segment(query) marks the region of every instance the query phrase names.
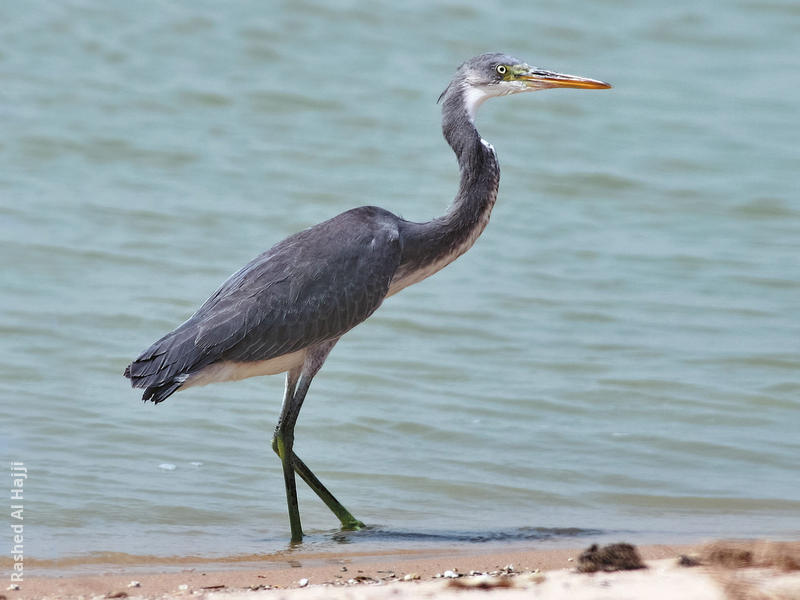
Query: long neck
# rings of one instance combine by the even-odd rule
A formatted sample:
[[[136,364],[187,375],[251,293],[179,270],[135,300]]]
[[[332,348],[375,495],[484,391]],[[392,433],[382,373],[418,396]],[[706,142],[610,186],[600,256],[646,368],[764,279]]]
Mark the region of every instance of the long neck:
[[[464,88],[457,92],[446,96],[443,107],[442,129],[445,138],[457,156],[460,169],[460,183],[458,192],[446,215],[431,222],[441,229],[438,233],[446,233],[457,237],[462,230],[480,226],[475,237],[481,233],[487,222],[496,198],[499,184],[499,167],[493,147],[482,139],[474,125],[475,98]]]
[[[431,275],[451,262],[469,249],[486,226],[497,195],[499,183],[499,167],[493,148],[481,138],[473,123],[474,98],[470,98],[466,88],[447,91],[444,97],[442,127],[445,138],[457,156],[460,169],[460,183],[458,193],[445,215],[424,223],[402,222],[403,256],[390,290],[390,294]]]

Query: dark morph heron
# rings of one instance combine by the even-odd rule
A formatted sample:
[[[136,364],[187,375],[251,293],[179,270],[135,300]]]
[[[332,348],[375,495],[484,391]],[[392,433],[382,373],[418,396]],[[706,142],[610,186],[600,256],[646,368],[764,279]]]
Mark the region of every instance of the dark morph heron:
[[[159,403],[178,390],[209,383],[286,372],[285,396],[272,444],[282,463],[292,539],[299,542],[303,537],[296,494],[295,473],[303,479],[340,520],[344,530],[364,527],[324,486],[293,450],[295,424],[312,380],[341,336],[370,316],[387,297],[434,274],[468,250],[487,225],[498,192],[499,170],[494,148],[480,136],[474,125],[475,112],[486,98],[550,88],[602,89],[612,87],[605,82],[535,68],[502,53],[487,53],[463,62],[441,96],[443,134],[458,158],[461,186],[446,215],[423,223],[409,222],[375,205],[356,208],[286,238],[233,274],[188,320],[144,351],[124,372],[134,387],[144,388],[143,400]]]

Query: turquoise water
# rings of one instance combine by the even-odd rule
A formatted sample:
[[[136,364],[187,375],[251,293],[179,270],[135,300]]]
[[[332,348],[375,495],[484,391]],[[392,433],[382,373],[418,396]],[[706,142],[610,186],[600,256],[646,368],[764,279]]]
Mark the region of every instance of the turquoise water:
[[[160,406],[143,405],[120,374],[131,358],[190,314],[230,273],[284,236],[358,205],[377,204],[416,221],[443,213],[456,190],[457,164],[440,134],[438,96],[461,61],[485,50],[504,50],[540,66],[612,82],[610,92],[559,90],[492,100],[480,110],[478,128],[497,150],[503,172],[499,200],[486,232],[470,252],[438,275],[399,294],[340,342],[312,387],[297,429],[297,451],[371,532],[341,537],[327,508],[301,486],[301,512],[311,545],[535,540],[573,535],[660,539],[732,535],[800,536],[800,312],[800,150],[800,10],[795,2],[653,3],[471,2],[435,4],[415,1],[402,3],[42,3],[0,6],[0,117],[0,250],[3,260],[0,302],[0,450],[28,468],[25,492],[26,557],[53,558],[96,552],[215,556],[281,550],[289,537],[280,465],[268,447],[283,391],[280,376],[182,391]]]

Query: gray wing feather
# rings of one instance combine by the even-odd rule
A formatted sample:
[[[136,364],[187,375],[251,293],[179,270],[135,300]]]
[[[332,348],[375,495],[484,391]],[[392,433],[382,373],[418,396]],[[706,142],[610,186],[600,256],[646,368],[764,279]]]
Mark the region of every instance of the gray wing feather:
[[[386,296],[393,275],[399,263],[402,248],[398,228],[398,218],[385,210],[374,207],[361,207],[341,214],[334,218],[291,236],[256,258],[230,277],[200,308],[189,320],[159,340],[139,356],[125,371],[133,386],[146,388],[145,399],[153,395],[158,402],[176,390],[185,377],[219,360],[240,362],[268,360],[341,335],[370,316]],[[160,394],[158,388],[163,388],[170,393]]]

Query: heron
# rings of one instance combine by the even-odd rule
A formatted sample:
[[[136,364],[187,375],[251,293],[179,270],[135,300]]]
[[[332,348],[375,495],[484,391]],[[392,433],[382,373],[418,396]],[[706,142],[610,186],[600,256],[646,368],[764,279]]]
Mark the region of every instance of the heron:
[[[375,312],[386,298],[436,273],[468,250],[486,227],[498,193],[500,171],[495,150],[478,132],[475,126],[476,111],[485,100],[493,97],[552,88],[603,89],[612,87],[607,82],[540,69],[504,53],[485,53],[463,62],[440,97],[443,135],[457,157],[460,173],[458,193],[445,214],[426,222],[411,222],[375,205],[355,208],[283,239],[230,276],[190,318],[147,348],[123,372],[134,388],[144,388],[143,400],[159,404],[178,391],[211,383],[286,372],[285,387],[279,419],[272,438],[272,448],[281,460],[293,544],[303,539],[294,474],[299,475],[337,517],[345,531],[365,528],[327,489],[294,451],[294,428],[311,382],[340,338]]]

